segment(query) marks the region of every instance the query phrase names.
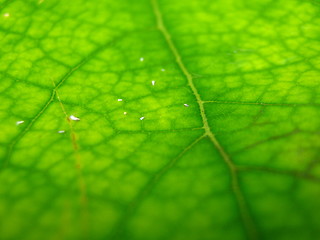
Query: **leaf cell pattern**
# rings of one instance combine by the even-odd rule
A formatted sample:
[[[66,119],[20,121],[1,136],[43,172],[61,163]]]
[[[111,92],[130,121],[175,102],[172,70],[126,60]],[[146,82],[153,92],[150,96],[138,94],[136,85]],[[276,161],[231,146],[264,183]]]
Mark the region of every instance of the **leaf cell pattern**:
[[[203,1],[156,0],[122,1],[90,1],[76,0],[67,3],[60,0],[0,0],[0,119],[1,123],[0,144],[0,219],[0,239],[190,239],[276,239],[316,239],[320,234],[320,218],[315,210],[319,208],[320,155],[319,24],[319,1],[261,0],[237,1],[233,0]]]

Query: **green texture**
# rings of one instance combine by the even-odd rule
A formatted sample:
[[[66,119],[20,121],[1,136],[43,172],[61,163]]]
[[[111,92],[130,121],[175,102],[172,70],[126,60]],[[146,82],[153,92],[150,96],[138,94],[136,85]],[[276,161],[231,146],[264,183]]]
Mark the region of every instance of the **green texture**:
[[[56,239],[117,240],[240,240],[244,239],[297,240],[319,239],[320,233],[320,17],[320,2],[311,0],[135,0],[69,0],[0,0],[0,240],[52,240]],[[81,121],[69,119],[72,114]]]

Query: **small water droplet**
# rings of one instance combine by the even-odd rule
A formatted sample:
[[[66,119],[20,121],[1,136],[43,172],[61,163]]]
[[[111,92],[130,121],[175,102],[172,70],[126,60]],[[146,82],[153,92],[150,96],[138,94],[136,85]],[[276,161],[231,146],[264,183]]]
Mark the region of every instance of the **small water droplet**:
[[[140,120],[144,120],[145,117],[140,117]]]
[[[80,118],[73,116],[75,115],[70,115],[69,119],[70,119],[74,121],[80,121]]]
[[[17,121],[16,124],[17,125],[23,124],[25,122],[23,121]]]

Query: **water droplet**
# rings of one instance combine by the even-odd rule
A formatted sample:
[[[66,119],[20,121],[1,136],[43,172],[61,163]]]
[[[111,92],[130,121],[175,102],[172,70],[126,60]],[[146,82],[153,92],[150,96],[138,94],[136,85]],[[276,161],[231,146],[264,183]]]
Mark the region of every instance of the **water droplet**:
[[[127,112],[122,113],[125,115],[127,115]]]
[[[73,115],[72,114],[69,118],[74,121],[80,121],[80,118],[76,117]]]
[[[119,102],[124,100],[122,99],[118,99]]]
[[[155,81],[153,79],[151,82],[153,86],[155,85]]]
[[[10,13],[4,13],[3,16],[7,18],[8,17],[10,17]]]
[[[143,62],[144,60],[143,56],[142,58],[141,56],[140,61]]]
[[[17,125],[23,124],[25,122],[23,121],[17,121],[16,124]]]
[[[185,107],[189,107],[189,105],[188,104],[184,104]]]
[[[140,117],[140,120],[144,120],[145,117]]]
[[[58,133],[63,134],[61,133],[65,133],[65,130],[59,130]]]
[[[166,71],[164,70],[166,69],[161,69],[162,72]]]

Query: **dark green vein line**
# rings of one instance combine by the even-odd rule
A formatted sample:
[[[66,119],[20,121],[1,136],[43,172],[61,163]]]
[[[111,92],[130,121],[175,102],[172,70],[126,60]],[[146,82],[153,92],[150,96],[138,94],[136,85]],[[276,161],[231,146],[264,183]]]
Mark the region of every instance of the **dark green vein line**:
[[[257,171],[261,172],[265,172],[273,174],[277,174],[289,176],[294,178],[298,178],[307,180],[319,183],[320,182],[320,178],[316,176],[311,175],[311,174],[299,171],[291,170],[276,169],[274,168],[259,166],[237,166],[238,171],[249,172]]]
[[[230,101],[222,101],[216,100],[218,101],[211,100],[213,101],[203,101],[201,102],[205,104],[208,103],[225,104],[243,105],[253,105],[270,106],[276,106],[291,107],[308,106],[320,106],[320,104],[316,103],[273,103],[255,102],[248,102]]]
[[[246,150],[252,149],[260,145],[274,141],[286,139],[288,137],[293,136],[297,134],[301,133],[301,130],[297,129],[295,129],[289,132],[278,135],[272,136],[263,140],[258,141],[244,147],[240,149],[233,152],[233,154],[238,154],[243,152]]]
[[[174,167],[178,161],[200,141],[205,137],[208,135],[204,134],[203,134],[191,143],[182,151],[174,158],[170,161],[156,173],[152,176],[152,177],[126,208],[125,213],[121,219],[119,221],[115,227],[113,232],[111,234],[111,239],[119,239],[125,224],[138,208],[139,206],[147,196],[152,190],[162,177]]]
[[[210,78],[220,77],[237,76],[242,75],[240,76],[247,75],[265,72],[272,73],[273,70],[282,69],[286,67],[297,65],[313,59],[317,59],[319,56],[319,54],[318,53],[313,56],[296,61],[291,62],[286,64],[278,65],[274,66],[270,68],[263,68],[258,70],[254,70],[245,72],[238,71],[234,72],[219,74],[207,74],[209,75],[193,74],[195,78],[199,78],[203,79]]]
[[[205,111],[204,105],[200,95],[197,89],[194,84],[192,74],[188,70],[184,64],[181,57],[179,52],[172,40],[171,35],[167,29],[163,21],[162,14],[158,5],[157,0],[151,0],[152,7],[156,18],[158,30],[159,29],[166,41],[172,53],[176,59],[176,61],[182,72],[185,76],[192,91],[197,101],[200,111],[201,116],[206,134],[217,149],[227,166],[228,166],[232,181],[232,189],[239,208],[240,214],[247,234],[250,239],[259,239],[257,229],[253,220],[251,216],[246,202],[242,192],[240,188],[238,177],[237,170],[235,166],[228,155],[214,135],[210,128]]]
[[[117,130],[115,129],[116,132],[120,134],[142,134],[140,133],[153,134],[169,133],[180,132],[185,132],[205,130],[201,127],[197,128],[187,128],[175,129],[153,130],[142,130],[138,131],[122,130]]]

